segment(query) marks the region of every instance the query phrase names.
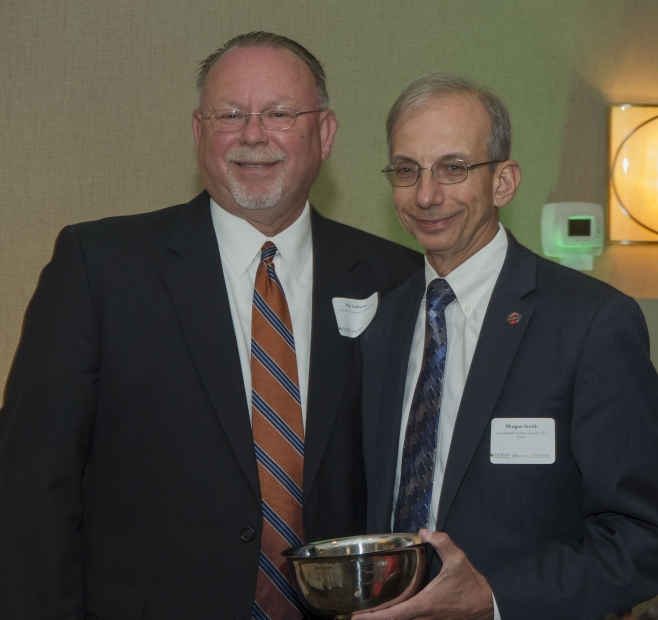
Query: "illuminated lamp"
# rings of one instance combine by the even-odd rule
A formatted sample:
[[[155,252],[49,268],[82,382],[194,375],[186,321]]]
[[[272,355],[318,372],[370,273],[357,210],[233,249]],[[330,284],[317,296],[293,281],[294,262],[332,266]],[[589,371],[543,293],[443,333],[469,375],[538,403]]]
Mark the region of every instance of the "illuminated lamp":
[[[625,242],[658,242],[658,105],[639,105],[621,104],[611,106],[610,117],[610,176],[609,199],[609,225],[608,234],[610,241]]]

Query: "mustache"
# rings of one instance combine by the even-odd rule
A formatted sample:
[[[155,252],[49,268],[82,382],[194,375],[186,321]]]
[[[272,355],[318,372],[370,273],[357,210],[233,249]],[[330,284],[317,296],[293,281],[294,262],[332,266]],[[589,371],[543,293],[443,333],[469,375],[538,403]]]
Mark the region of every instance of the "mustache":
[[[224,159],[226,163],[237,162],[237,163],[244,162],[274,163],[281,161],[285,162],[289,159],[287,155],[284,151],[271,150],[261,146],[253,147],[243,146],[232,149],[225,154]]]

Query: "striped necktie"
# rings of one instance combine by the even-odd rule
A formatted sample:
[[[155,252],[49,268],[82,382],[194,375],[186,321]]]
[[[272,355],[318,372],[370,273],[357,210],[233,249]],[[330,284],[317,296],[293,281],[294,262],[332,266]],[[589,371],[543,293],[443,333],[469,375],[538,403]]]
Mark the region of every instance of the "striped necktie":
[[[285,559],[280,554],[287,547],[302,544],[303,535],[302,518],[304,443],[304,434],[295,347],[290,316],[284,292],[272,262],[278,248],[271,242],[266,242],[261,249],[261,259],[256,275],[252,313],[251,365],[252,381],[252,429],[262,497],[263,523],[260,558],[255,599],[251,617],[257,620],[291,620],[303,617],[305,609],[292,585]]]
[[[416,532],[420,529],[428,527],[432,494],[442,388],[447,347],[447,334],[444,309],[456,298],[447,280],[436,278],[429,283],[426,296],[426,318],[425,345],[422,364],[410,410],[403,448],[400,483],[394,518],[394,532]]]

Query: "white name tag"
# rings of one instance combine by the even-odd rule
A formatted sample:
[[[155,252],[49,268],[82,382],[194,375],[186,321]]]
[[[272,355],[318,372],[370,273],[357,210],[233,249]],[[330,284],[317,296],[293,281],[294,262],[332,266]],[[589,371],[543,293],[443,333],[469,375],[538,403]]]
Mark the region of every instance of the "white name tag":
[[[360,300],[345,298],[333,298],[332,301],[336,316],[339,332],[343,336],[354,338],[360,335],[366,328],[375,316],[378,305],[378,293],[376,292],[368,298],[364,300]]]
[[[551,464],[555,462],[556,445],[555,438],[555,420],[551,418],[496,418],[492,420],[491,431],[490,456],[491,463],[498,464]]]

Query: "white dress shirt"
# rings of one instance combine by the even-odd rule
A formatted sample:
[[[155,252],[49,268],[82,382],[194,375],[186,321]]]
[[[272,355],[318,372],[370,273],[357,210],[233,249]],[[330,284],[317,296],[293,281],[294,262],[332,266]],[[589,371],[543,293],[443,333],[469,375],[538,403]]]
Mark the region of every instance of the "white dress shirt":
[[[296,352],[303,421],[305,426],[308,388],[308,377],[310,354],[313,266],[310,208],[308,201],[302,213],[292,225],[273,237],[267,237],[245,220],[228,213],[211,199],[210,203],[212,219],[219,246],[224,277],[226,285],[234,331],[236,336],[250,419],[251,415],[251,328],[254,285],[262,246],[268,240],[272,241],[278,250],[273,260],[276,272],[285,293],[291,317]]]
[[[508,242],[504,227],[499,223],[499,230],[491,242],[445,277],[456,296],[456,300],[449,304],[445,311],[447,338],[447,349],[440,409],[439,424],[429,521],[429,529],[435,531],[441,491],[454,428],[465,384],[493,288],[502,268],[507,250]],[[422,363],[426,326],[425,296],[423,296],[415,326],[406,377],[391,521],[392,526],[399,487],[404,441],[411,405]],[[425,257],[425,287],[434,279],[439,277]],[[501,620],[494,596],[494,620]]]

